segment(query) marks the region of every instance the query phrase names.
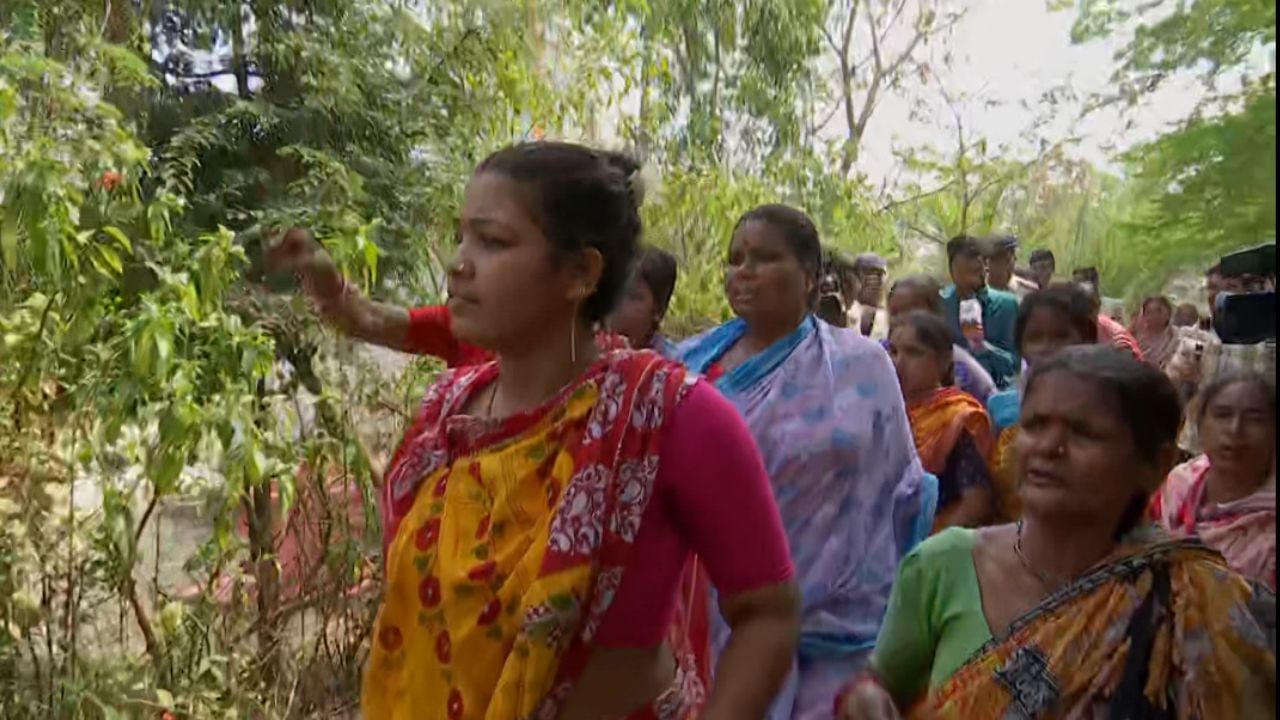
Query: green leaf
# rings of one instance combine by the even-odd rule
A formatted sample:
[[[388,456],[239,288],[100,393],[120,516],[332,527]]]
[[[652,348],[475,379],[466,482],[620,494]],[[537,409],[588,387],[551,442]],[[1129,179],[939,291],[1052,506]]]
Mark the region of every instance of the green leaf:
[[[95,249],[110,269],[117,277],[123,273],[123,265],[120,257],[114,249],[108,246],[100,245]]]
[[[122,230],[115,226],[111,225],[105,225],[100,229],[117,242],[121,248],[127,252],[132,253],[133,249],[132,243]]]

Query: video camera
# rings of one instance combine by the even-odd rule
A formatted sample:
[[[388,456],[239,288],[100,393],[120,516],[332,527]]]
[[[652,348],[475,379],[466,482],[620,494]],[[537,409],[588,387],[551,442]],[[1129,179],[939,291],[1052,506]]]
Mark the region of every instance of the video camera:
[[[1276,340],[1275,252],[1274,242],[1222,256],[1219,267],[1224,283],[1224,291],[1218,295],[1213,310],[1213,327],[1224,344],[1249,345]]]

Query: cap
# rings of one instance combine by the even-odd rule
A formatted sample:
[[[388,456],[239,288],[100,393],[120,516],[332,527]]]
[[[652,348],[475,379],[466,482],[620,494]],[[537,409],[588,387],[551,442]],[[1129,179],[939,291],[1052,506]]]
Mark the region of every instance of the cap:
[[[876,253],[867,252],[859,254],[854,261],[854,266],[855,270],[874,270],[887,271],[887,261]]]

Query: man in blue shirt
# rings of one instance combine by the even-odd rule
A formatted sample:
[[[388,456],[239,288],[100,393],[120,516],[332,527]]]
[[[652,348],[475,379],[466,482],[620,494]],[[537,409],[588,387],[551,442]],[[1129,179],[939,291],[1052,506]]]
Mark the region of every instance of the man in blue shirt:
[[[987,287],[983,245],[978,239],[966,235],[954,238],[947,243],[947,255],[952,283],[941,291],[945,315],[958,342],[967,347],[980,364],[989,372],[999,387],[1007,387],[1020,372],[1020,364],[1015,339],[1015,330],[1018,312],[1018,301],[1014,295]],[[977,300],[981,308],[982,337],[966,337],[960,322],[962,300]]]

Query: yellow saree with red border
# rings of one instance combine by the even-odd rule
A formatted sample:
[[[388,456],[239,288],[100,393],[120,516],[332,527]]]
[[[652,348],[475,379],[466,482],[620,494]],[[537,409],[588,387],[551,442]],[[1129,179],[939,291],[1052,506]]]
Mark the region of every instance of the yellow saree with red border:
[[[587,662],[598,626],[611,605],[656,479],[661,431],[692,379],[681,367],[652,353],[624,351],[607,354],[578,381],[542,407],[499,422],[461,415],[470,398],[497,378],[494,364],[448,371],[432,386],[389,471],[382,498],[386,538],[386,586],[363,683],[362,706],[365,719],[478,720],[554,720]],[[682,605],[670,637],[678,669],[670,691],[628,717],[643,720],[692,717],[705,693],[685,628],[691,608]]]

